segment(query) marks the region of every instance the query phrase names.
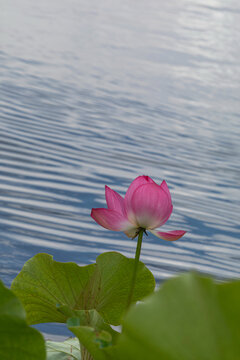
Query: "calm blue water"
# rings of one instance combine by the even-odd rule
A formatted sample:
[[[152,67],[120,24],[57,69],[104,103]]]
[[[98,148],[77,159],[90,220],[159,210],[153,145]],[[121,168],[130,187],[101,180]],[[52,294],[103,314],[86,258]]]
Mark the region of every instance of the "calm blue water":
[[[153,272],[158,281],[192,268],[220,279],[240,277],[240,228],[239,224],[240,202],[239,192],[240,178],[240,63],[240,6],[238,0],[230,0],[224,4],[219,0],[174,0],[169,2],[156,0],[87,1],[79,0],[44,0],[40,2],[9,0],[1,3],[0,20],[0,225],[1,241],[0,276],[8,286],[27,260],[38,252],[50,252],[57,261],[74,261],[80,264],[89,264],[103,251],[115,250],[134,257],[135,242],[118,233],[107,231],[96,224],[90,217],[91,208],[105,206],[104,191],[105,183],[123,195],[131,182],[137,175],[146,174],[161,182],[164,178],[170,186],[174,207],[173,215],[162,230],[187,229],[187,236],[174,243],[162,241],[151,235],[145,239],[141,258]],[[65,331],[52,326],[46,332],[58,334]]]

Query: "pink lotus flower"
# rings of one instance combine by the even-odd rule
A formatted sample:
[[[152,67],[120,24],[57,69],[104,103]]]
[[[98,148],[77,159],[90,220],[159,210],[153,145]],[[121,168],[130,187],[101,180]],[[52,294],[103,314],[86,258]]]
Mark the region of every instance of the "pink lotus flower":
[[[155,229],[166,223],[172,212],[173,207],[169,190],[165,180],[158,186],[149,176],[138,176],[131,184],[128,189],[124,199],[118,193],[106,186],[105,187],[105,195],[108,209],[102,208],[92,209],[91,216],[97,223],[107,229],[114,231],[122,231],[129,237],[133,238],[138,235],[138,234],[141,229],[148,230],[159,238],[170,241],[176,240],[182,237],[187,232],[182,230],[177,230],[166,232],[155,231]]]

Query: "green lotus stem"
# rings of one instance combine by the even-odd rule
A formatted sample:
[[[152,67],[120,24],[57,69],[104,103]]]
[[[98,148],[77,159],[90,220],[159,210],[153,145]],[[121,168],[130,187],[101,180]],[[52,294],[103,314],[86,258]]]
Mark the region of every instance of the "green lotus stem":
[[[141,250],[142,241],[143,235],[145,229],[141,228],[138,233],[138,239],[136,251],[135,256],[134,268],[133,271],[132,278],[129,295],[127,304],[127,308],[129,308],[130,304],[131,304],[134,290],[135,286],[137,272],[138,266]]]

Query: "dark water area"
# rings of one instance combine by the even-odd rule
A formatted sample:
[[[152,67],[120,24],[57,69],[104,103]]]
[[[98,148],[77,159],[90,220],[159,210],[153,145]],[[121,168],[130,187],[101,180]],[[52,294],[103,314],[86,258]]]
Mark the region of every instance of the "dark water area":
[[[136,242],[126,238],[124,234],[111,232],[100,227],[90,217],[91,207],[105,207],[104,188],[106,184],[123,195],[133,179],[139,175],[150,175],[158,184],[165,178],[171,191],[174,208],[172,216],[161,230],[183,229],[189,231],[181,240],[171,243],[149,236],[144,240],[141,258],[152,271],[158,282],[192,268],[221,280],[239,278],[240,274],[240,115],[240,3],[236,0],[230,0],[224,3],[218,0],[159,1],[155,0],[109,1],[56,0],[39,2],[10,0],[0,3],[0,233],[0,277],[8,287],[27,259],[40,252],[51,253],[57,261],[74,261],[81,265],[92,263],[98,254],[105,251],[118,251],[130,257],[134,256]],[[43,325],[43,331],[57,335],[66,334],[63,327]]]

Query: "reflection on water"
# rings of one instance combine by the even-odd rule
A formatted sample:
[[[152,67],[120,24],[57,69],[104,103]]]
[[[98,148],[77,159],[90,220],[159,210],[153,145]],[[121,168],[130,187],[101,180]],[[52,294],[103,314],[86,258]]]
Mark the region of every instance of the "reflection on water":
[[[38,252],[49,252],[59,261],[74,261],[80,264],[91,263],[101,251],[116,250],[133,257],[135,243],[120,233],[113,233],[98,226],[90,217],[91,208],[104,206],[104,184],[123,194],[133,179],[138,175],[147,174],[159,182],[164,178],[170,186],[174,207],[173,215],[163,229],[185,229],[189,232],[183,239],[175,243],[164,242],[150,235],[143,243],[142,260],[148,265],[158,280],[189,269],[195,269],[221,279],[240,277],[239,218],[240,207],[239,194],[239,160],[240,152],[239,139],[240,51],[239,38],[240,24],[239,19],[240,9],[237,1],[231,0],[223,6],[219,0],[199,1],[195,0],[166,2],[151,0],[113,2],[109,1],[44,1],[33,4],[30,0],[17,1],[11,0],[2,6],[0,26],[2,50],[0,54],[1,73],[0,92],[0,215],[1,247],[0,276],[8,286],[26,260]]]

